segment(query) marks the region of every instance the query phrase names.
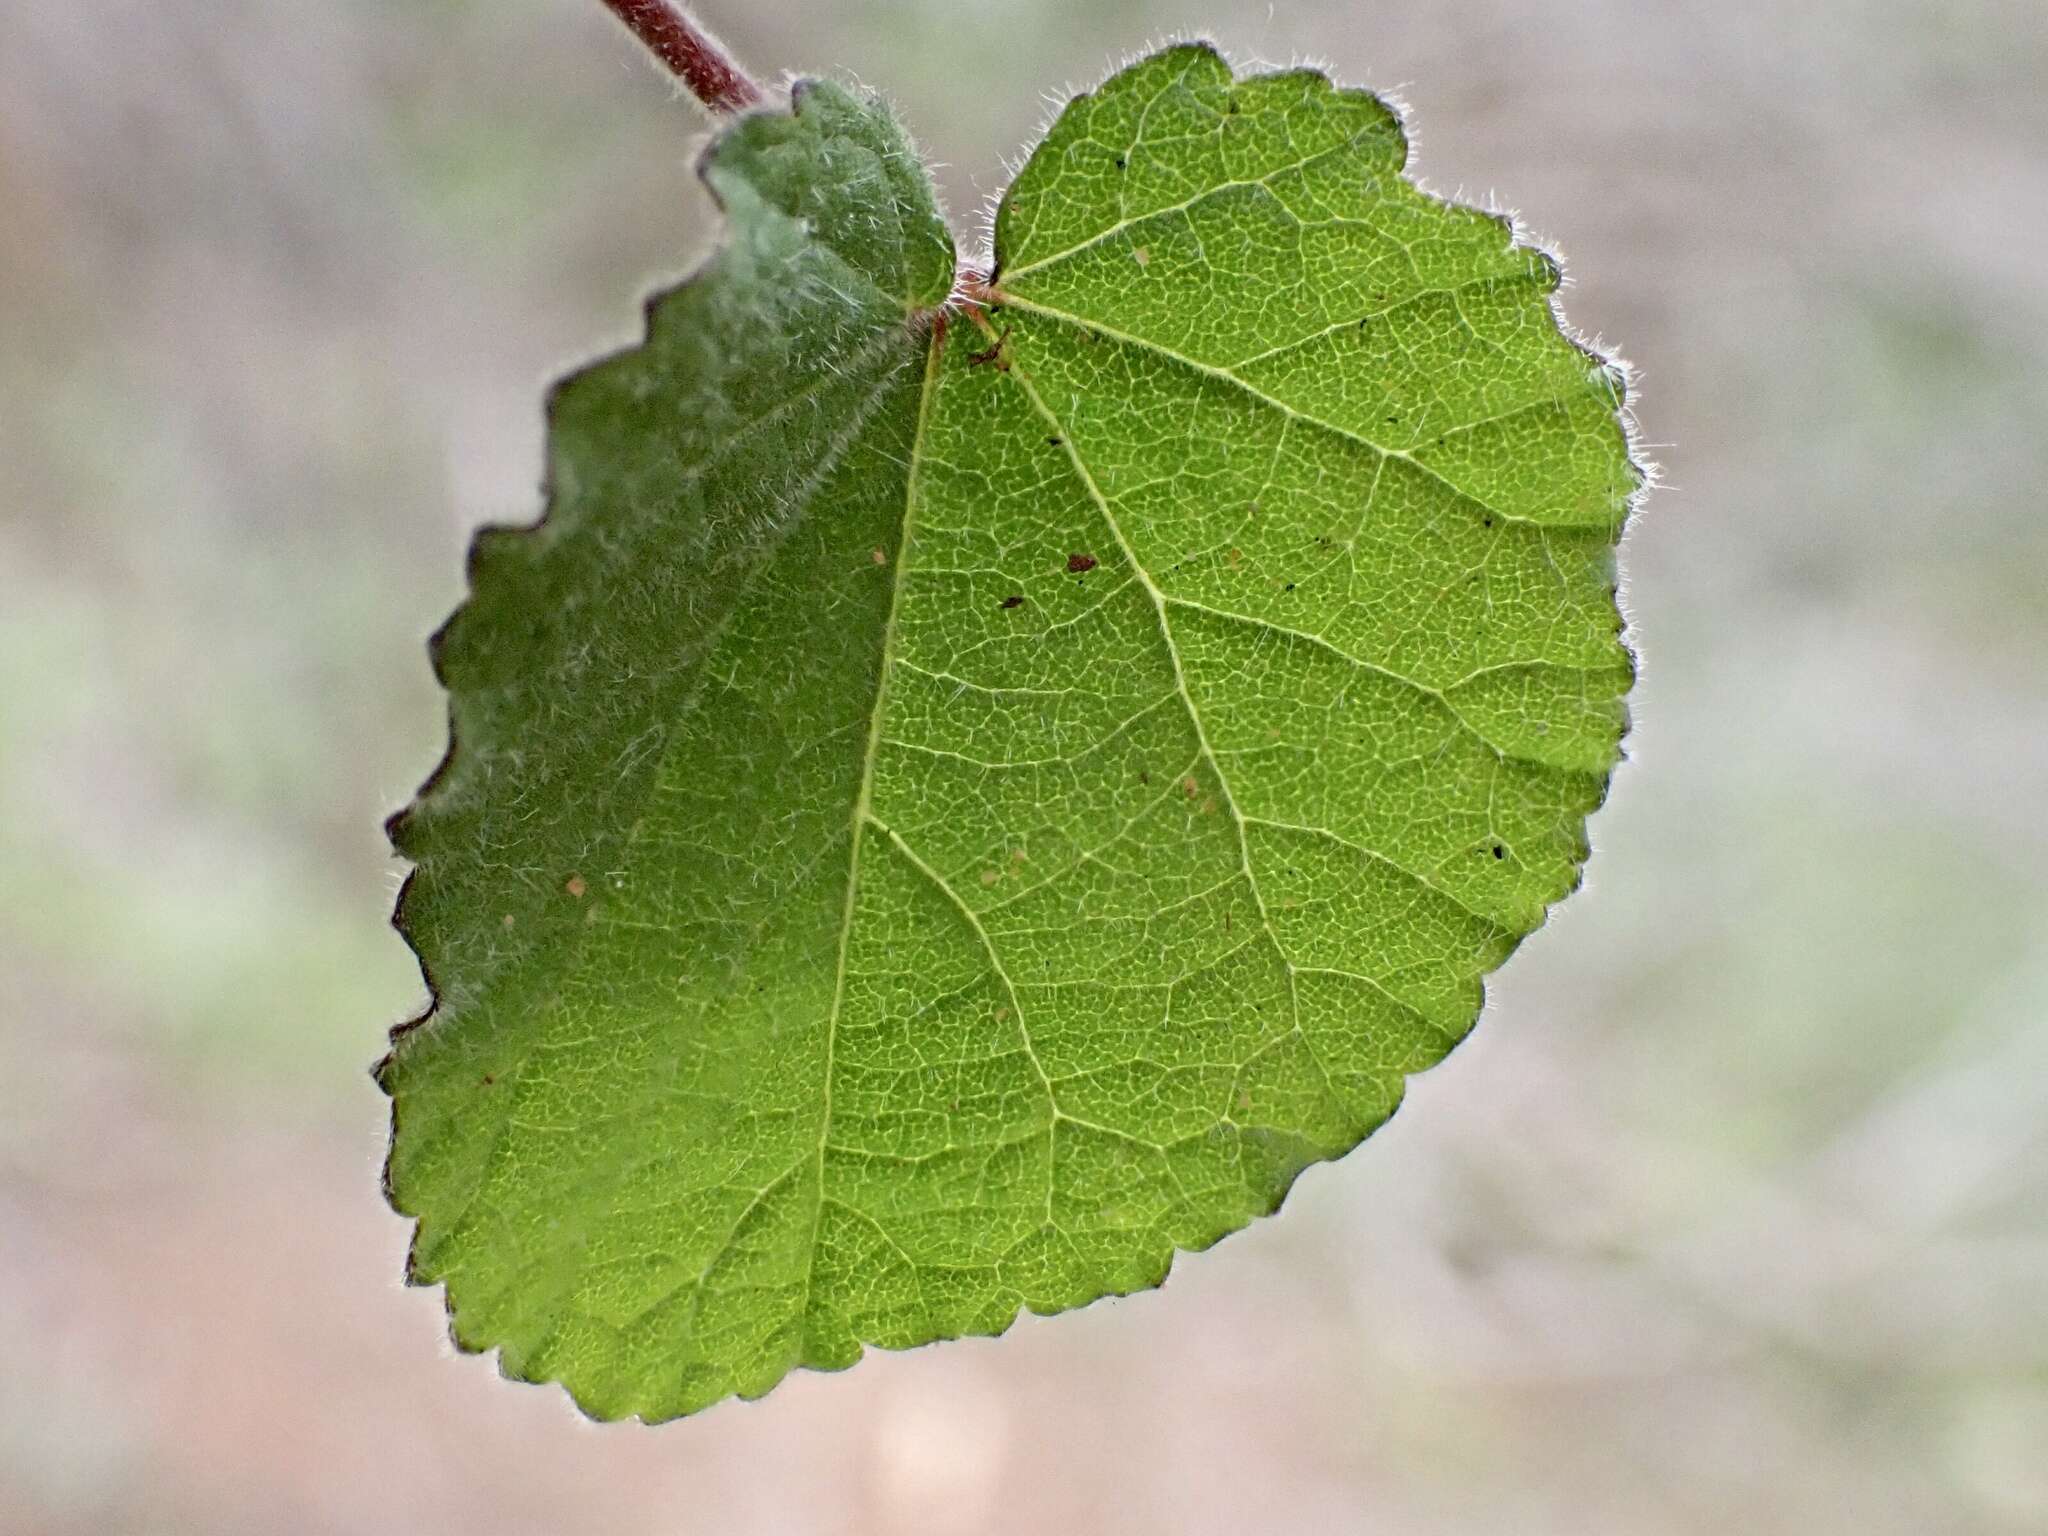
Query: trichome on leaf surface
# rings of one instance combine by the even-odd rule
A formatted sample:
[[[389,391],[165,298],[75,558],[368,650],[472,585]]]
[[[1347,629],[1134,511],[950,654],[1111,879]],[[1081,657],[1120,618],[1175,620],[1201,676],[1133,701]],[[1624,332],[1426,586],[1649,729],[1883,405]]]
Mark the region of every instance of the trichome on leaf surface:
[[[469,596],[432,645],[452,714],[449,754],[391,833],[414,868],[396,913],[434,995],[377,1069],[393,1104],[389,1197],[416,1222],[409,1277],[445,1286],[455,1339],[522,1379],[560,1381],[589,1414],[666,1419],[882,1348],[971,1335],[1161,1283],[1172,1262],[1275,1210],[1304,1166],[1351,1150],[1475,1022],[1483,980],[1576,884],[1625,728],[1633,666],[1616,600],[1615,544],[1643,479],[1628,455],[1621,371],[1571,340],[1552,309],[1559,268],[1497,216],[1438,200],[1405,179],[1402,123],[1382,101],[1303,69],[1238,76],[1210,46],[1162,49],[1067,105],[1000,201],[984,270],[959,263],[927,171],[882,101],[826,80],[766,93],[732,69],[700,171],[724,211],[724,239],[696,276],[648,303],[646,341],[563,380],[550,398],[545,516],[476,538]],[[614,4],[638,32],[669,21],[711,46],[669,6]]]

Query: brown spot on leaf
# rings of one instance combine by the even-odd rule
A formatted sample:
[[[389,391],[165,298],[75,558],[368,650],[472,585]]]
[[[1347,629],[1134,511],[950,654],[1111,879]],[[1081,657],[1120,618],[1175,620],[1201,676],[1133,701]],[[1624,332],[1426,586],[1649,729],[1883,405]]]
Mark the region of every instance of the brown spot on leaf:
[[[1000,371],[1007,372],[1010,366],[1004,349],[1010,331],[1007,325],[986,350],[969,353],[968,358],[969,366],[979,366],[994,363]]]
[[[992,886],[1001,879],[1001,871],[995,868],[986,868],[980,874],[980,883],[985,887]]]
[[[565,882],[564,889],[571,897],[579,900],[584,897],[588,889],[586,881],[580,874],[572,873]]]
[[[1183,778],[1182,787],[1184,795],[1191,800],[1200,792],[1199,782],[1192,776]]]
[[[878,566],[886,565],[888,557],[884,549],[878,546],[871,551],[871,558],[874,564]]]
[[[1091,555],[1083,553],[1071,553],[1068,558],[1066,568],[1069,573],[1082,574],[1097,567],[1098,561]]]
[[[1143,267],[1149,264],[1150,255],[1148,247],[1139,246],[1134,248],[1133,255],[1138,265]]]
[[[505,913],[501,920],[504,927],[509,929],[515,925],[515,914]]]

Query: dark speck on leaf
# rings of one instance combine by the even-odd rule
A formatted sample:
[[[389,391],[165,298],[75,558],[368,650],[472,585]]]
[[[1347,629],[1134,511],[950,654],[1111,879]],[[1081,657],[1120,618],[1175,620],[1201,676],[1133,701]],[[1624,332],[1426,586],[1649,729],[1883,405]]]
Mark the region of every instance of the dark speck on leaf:
[[[1000,607],[1005,610],[1011,610],[1020,606],[1025,602],[1025,598],[1020,594],[1011,594],[1002,600]]]
[[[1497,860],[1502,860],[1505,856],[1505,852],[1504,847],[1497,843],[1492,846],[1492,851],[1493,857]]]
[[[1056,435],[1046,437],[1046,441],[1049,446],[1057,447],[1063,445],[1063,438]]]
[[[1120,171],[1126,169],[1126,159],[1122,155],[1115,158],[1115,166]]]
[[[1066,567],[1069,573],[1082,574],[1095,568],[1099,562],[1092,556],[1082,553],[1069,554]]]
[[[1289,582],[1284,585],[1284,590],[1290,592],[1294,591],[1296,588],[1296,583]]]
[[[1148,770],[1140,770],[1138,775],[1139,781],[1142,785],[1149,785],[1151,781],[1151,776]]]

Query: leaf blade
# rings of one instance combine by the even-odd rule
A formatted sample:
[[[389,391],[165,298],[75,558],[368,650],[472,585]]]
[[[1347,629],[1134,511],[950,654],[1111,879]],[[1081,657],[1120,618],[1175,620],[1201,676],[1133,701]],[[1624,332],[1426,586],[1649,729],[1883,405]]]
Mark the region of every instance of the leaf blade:
[[[539,533],[479,540],[472,598],[436,647],[460,752],[394,829],[417,869],[399,913],[439,1000],[379,1071],[394,1100],[393,1203],[419,1219],[412,1278],[446,1283],[458,1342],[499,1349],[508,1374],[560,1381],[594,1415],[666,1418],[885,1348],[971,1334],[1159,1283],[1173,1260],[1276,1208],[1302,1168],[1355,1146],[1474,1021],[1489,972],[1575,883],[1627,718],[1612,546],[1637,484],[1618,419],[1620,379],[1567,341],[1549,308],[1557,269],[1496,219],[1429,199],[1403,180],[1400,125],[1378,100],[1301,71],[1242,79],[1195,45],[1145,59],[1063,113],[999,208],[992,310],[924,323],[951,285],[950,249],[923,173],[884,110],[830,86],[799,85],[793,112],[743,118],[708,162],[730,233],[708,273],[652,312],[649,342],[566,385],[554,410],[550,512]]]

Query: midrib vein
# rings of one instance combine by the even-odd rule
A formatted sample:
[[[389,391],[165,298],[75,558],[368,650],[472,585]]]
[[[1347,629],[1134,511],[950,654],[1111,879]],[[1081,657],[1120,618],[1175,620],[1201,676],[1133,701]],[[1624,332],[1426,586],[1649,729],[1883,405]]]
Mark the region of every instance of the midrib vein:
[[[1503,509],[1456,482],[1409,450],[1387,446],[1358,432],[1294,406],[1270,394],[1228,368],[1193,358],[1160,343],[1079,315],[1022,297],[1005,288],[1000,295],[1000,307],[1046,319],[1144,352],[1192,372],[1224,383],[1257,403],[1310,427],[1356,444],[1383,459],[1398,459],[1456,496],[1502,522],[1530,527],[1542,533],[1561,533],[1594,529],[1600,525],[1569,522],[1547,522]],[[1473,424],[1460,424],[1449,430],[1459,431]]]
[[[904,512],[895,553],[889,607],[884,626],[875,693],[857,793],[850,817],[848,866],[831,1006],[827,1017],[819,1135],[815,1156],[818,1191],[808,1248],[803,1295],[797,1312],[800,1321],[808,1316],[814,1288],[816,1261],[825,1203],[825,1155],[831,1134],[837,1029],[844,1002],[850,941],[859,890],[864,828],[870,824],[875,764],[879,753],[918,494],[918,475],[924,441],[938,378],[943,339],[936,328],[927,342],[926,366],[906,473]]]
[[[1202,718],[1187,682],[1178,645],[1174,639],[1165,597],[1125,535],[1107,499],[1079,453],[1071,431],[1047,405],[1026,374],[1013,362],[1006,375],[1015,382],[1041,417],[1050,424],[1071,467],[1095,505],[1125,561],[1149,599],[1172,669],[1176,688],[1185,708],[1201,754],[1214,774],[1235,831],[1242,873],[1263,927],[1281,963],[1286,977],[1294,1031],[1308,1042],[1302,1027],[1294,962],[1279,939],[1252,866],[1245,817],[1205,729]]]

